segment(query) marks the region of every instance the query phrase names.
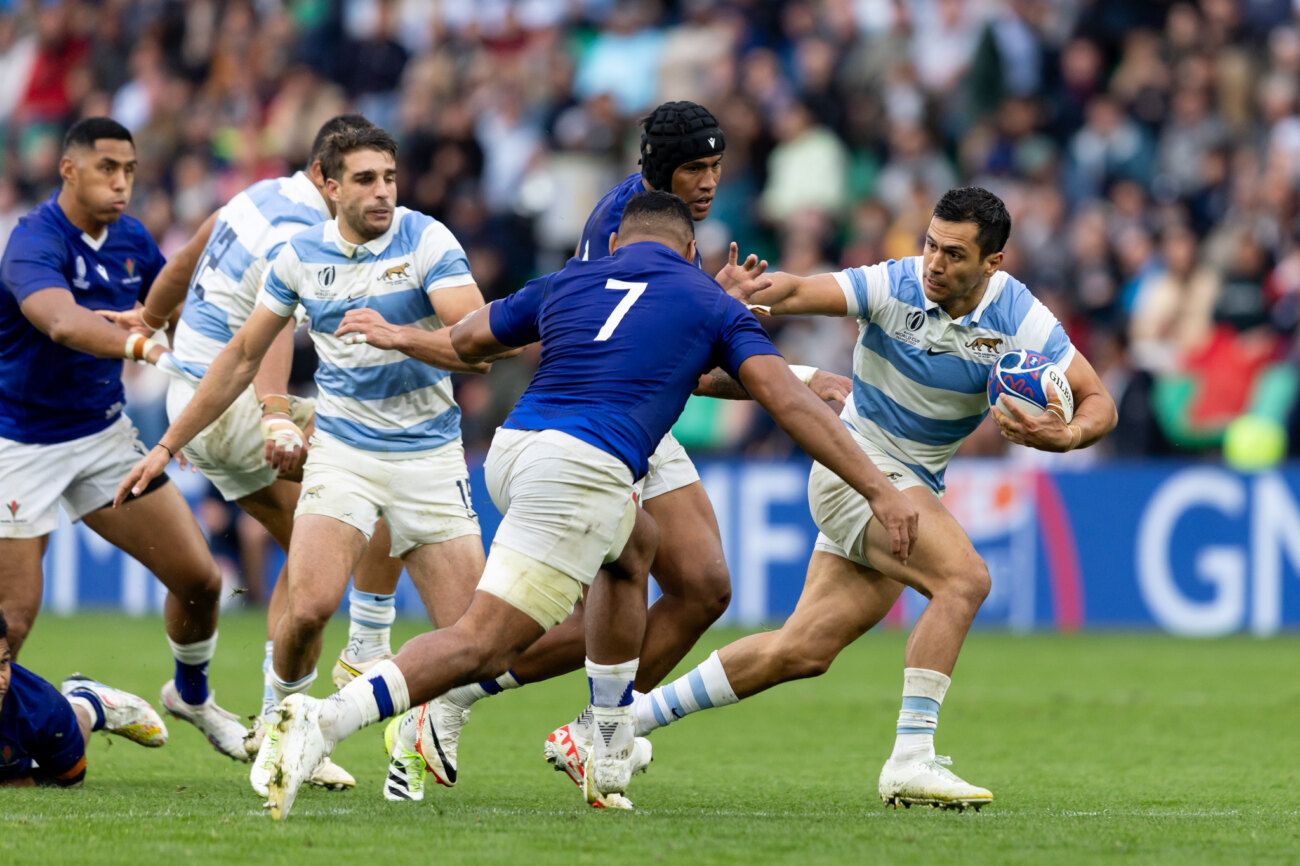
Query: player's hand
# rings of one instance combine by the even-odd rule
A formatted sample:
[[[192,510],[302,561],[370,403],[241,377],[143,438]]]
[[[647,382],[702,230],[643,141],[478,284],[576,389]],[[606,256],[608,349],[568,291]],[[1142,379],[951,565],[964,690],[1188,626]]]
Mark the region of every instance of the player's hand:
[[[134,309],[121,311],[100,309],[94,312],[111,323],[132,333],[137,333],[150,338],[155,331],[144,324],[141,312],[143,307],[138,305]]]
[[[163,472],[172,458],[165,446],[157,445],[136,464],[119,486],[113,501],[113,506],[118,507],[131,495],[140,495],[151,481]]]
[[[401,328],[388,323],[378,311],[366,308],[348,310],[334,335],[343,338],[343,342],[350,345],[364,343],[383,349],[397,349],[399,344]]]
[[[729,248],[728,263],[718,273],[715,278],[727,293],[747,304],[752,295],[772,285],[772,279],[764,275],[768,265],[768,261],[759,259],[756,255],[750,254],[742,264],[738,263],[738,245],[733,241]]]
[[[1049,452],[1063,452],[1071,450],[1075,442],[1074,434],[1066,423],[1053,411],[1046,411],[1036,416],[1030,415],[1011,402],[1001,400],[993,407],[993,415],[1003,437],[1014,443]]]
[[[818,369],[807,385],[822,401],[837,401],[843,403],[847,402],[852,392],[852,380],[847,377]]]
[[[273,412],[262,415],[261,430],[265,440],[264,456],[266,463],[275,469],[279,475],[293,475],[300,470],[307,454],[307,447],[303,432],[286,413]]]
[[[917,536],[919,516],[919,512],[910,499],[891,485],[887,485],[874,495],[868,498],[875,519],[879,520],[882,527],[889,533],[892,553],[902,564],[906,563]]]

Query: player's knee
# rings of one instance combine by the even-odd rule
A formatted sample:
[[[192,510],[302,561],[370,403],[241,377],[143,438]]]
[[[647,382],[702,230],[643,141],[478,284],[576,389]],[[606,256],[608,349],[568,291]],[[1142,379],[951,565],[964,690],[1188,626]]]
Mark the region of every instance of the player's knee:
[[[687,598],[703,620],[710,624],[718,619],[726,611],[731,599],[731,586],[729,573],[724,561],[719,560],[711,562],[703,563],[685,583]]]
[[[323,631],[337,609],[337,603],[330,605],[329,600],[308,594],[298,594],[291,597],[287,612],[291,628],[297,633],[315,634]]]
[[[973,553],[950,567],[942,584],[950,595],[960,599],[972,608],[979,609],[991,591],[991,579],[985,562],[977,555]]]
[[[825,651],[826,648],[816,644],[807,644],[795,647],[777,647],[775,660],[780,682],[821,676],[828,671],[835,657],[835,653]]]
[[[200,609],[210,609],[219,605],[223,586],[220,570],[211,558],[207,556],[206,561],[199,561],[184,566],[184,571],[179,580],[170,582],[171,590],[185,605]]]

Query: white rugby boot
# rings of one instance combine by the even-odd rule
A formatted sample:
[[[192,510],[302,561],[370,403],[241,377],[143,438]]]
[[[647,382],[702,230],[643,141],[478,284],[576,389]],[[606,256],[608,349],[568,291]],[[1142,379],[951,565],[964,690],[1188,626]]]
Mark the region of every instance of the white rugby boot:
[[[354,679],[365,674],[382,661],[394,658],[391,648],[386,648],[384,652],[378,655],[366,656],[362,654],[364,643],[360,638],[352,637],[342,651],[331,670],[331,679],[337,689],[342,689]]]
[[[278,707],[279,720],[276,726],[278,733],[276,755],[272,765],[268,789],[271,814],[274,820],[284,820],[290,813],[297,795],[314,770],[332,751],[334,743],[324,737],[319,722],[321,701],[301,694],[295,694],[287,697]]]
[[[161,689],[161,703],[165,711],[172,716],[186,721],[195,726],[220,753],[238,761],[246,762],[251,759],[243,744],[249,732],[238,716],[218,706],[215,702],[215,693],[210,690],[207,699],[201,705],[191,705],[182,700],[173,680],[168,680]]]
[[[988,790],[968,783],[946,768],[952,763],[948,756],[935,756],[931,758],[918,758],[906,761],[886,761],[879,778],[879,792],[883,801],[888,805],[909,807],[914,804],[922,804],[937,808],[964,810],[971,806],[977,811],[993,801],[993,794]]]
[[[457,754],[460,733],[468,719],[469,711],[454,704],[444,696],[440,696],[411,711],[419,714],[415,749],[424,760],[427,771],[432,774],[438,784],[448,787],[455,786],[457,779]]]
[[[267,716],[259,716],[253,727],[259,729],[258,747],[250,771],[250,786],[264,800],[268,799],[270,776],[278,755],[278,712],[273,708]],[[307,782],[311,785],[329,790],[339,791],[355,787],[355,778],[327,756],[314,770]]]
[[[168,734],[165,724],[159,715],[147,701],[133,694],[112,687],[75,672],[61,683],[61,692],[66,697],[71,697],[78,692],[86,692],[94,696],[102,707],[104,715],[104,730],[151,748],[159,747],[165,744]]]
[[[585,770],[588,753],[592,745],[591,740],[582,735],[590,733],[590,728],[585,728],[576,720],[553,731],[544,743],[543,757],[558,772],[563,772],[581,789],[586,791]],[[652,743],[645,737],[634,737],[632,751],[632,775],[644,773],[653,759]],[[623,794],[609,793],[588,804],[595,808],[632,809],[633,805]],[[590,708],[583,714],[590,716]]]

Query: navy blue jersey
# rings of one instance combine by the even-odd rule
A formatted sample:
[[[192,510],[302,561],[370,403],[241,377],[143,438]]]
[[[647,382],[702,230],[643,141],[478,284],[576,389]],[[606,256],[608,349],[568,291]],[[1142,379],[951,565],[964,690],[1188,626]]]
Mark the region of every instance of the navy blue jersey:
[[[56,688],[37,675],[11,662],[11,680],[0,709],[0,781],[34,775],[33,762],[39,763],[39,775],[51,781],[75,781],[85,769],[84,742],[72,706]]]
[[[518,346],[541,340],[541,365],[503,426],[526,430],[557,429],[619,457],[639,479],[647,470],[649,456],[680,414],[701,374],[720,366],[734,377],[744,360],[755,355],[780,355],[764,330],[746,307],[723,292],[715,281],[662,243],[642,242],[619,248],[614,255],[590,261],[572,258],[561,271],[533,280],[518,292],[490,306],[490,327],[495,338],[505,345]]]
[[[597,259],[607,256],[610,235],[618,230],[625,206],[635,195],[647,191],[642,181],[642,175],[638,172],[629,176],[609,191],[598,203],[589,216],[582,233],[578,248],[578,257],[584,260]],[[694,261],[697,266],[702,266],[702,260],[697,250]]]
[[[124,395],[121,378],[123,360],[99,358],[55,343],[24,317],[19,305],[32,293],[49,288],[69,289],[77,303],[90,309],[129,310],[142,298],[165,262],[159,248],[140,222],[125,214],[107,228],[99,240],[89,237],[69,221],[56,201],[57,192],[22,218],[9,239],[0,268],[0,345],[0,437],[26,443],[56,443],[91,435],[107,427],[122,410]]]

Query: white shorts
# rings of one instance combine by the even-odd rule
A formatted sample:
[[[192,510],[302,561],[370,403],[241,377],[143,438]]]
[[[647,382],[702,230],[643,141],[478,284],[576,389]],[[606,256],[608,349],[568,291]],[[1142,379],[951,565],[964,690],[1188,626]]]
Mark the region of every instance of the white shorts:
[[[493,547],[500,546],[534,559],[584,585],[589,585],[602,564],[619,557],[635,522],[631,472],[623,462],[607,452],[557,430],[529,431],[501,428],[496,431],[484,468],[490,496],[504,516],[494,538]]]
[[[649,467],[645,476],[637,482],[639,497],[642,502],[686,486],[699,480],[699,475],[686,451],[670,432],[665,435],[649,459]]]
[[[869,502],[836,474],[821,464],[814,462],[809,478],[808,493],[810,508],[815,523],[820,531],[813,549],[824,551],[867,567],[871,567],[865,556],[865,529],[873,515]],[[899,491],[918,486],[925,486],[923,481],[901,462],[887,455],[850,429],[855,442],[868,456],[876,467],[889,478]]]
[[[305,514],[327,515],[354,527],[369,538],[379,517],[383,516],[392,536],[390,555],[399,558],[418,546],[439,543],[463,536],[481,534],[473,506],[462,444],[459,440],[410,458],[386,459],[348,445],[318,431],[311,438],[295,519]]]
[[[270,486],[277,478],[277,471],[264,461],[265,442],[261,430],[261,408],[251,384],[217,420],[207,427],[182,449],[184,454],[220,492],[226,501],[234,501]],[[197,384],[174,377],[170,382],[166,396],[166,408],[169,420],[174,422],[193,397]],[[304,429],[314,418],[315,401],[309,398],[290,397],[290,415],[295,424]]]
[[[130,420],[123,414],[105,429],[97,433],[65,442],[49,444],[28,444],[0,438],[0,497],[4,498],[0,512],[0,538],[35,538],[50,534],[58,525],[58,508],[61,503],[73,521],[111,504],[120,484],[146,452]]]

